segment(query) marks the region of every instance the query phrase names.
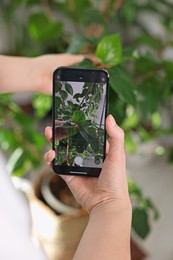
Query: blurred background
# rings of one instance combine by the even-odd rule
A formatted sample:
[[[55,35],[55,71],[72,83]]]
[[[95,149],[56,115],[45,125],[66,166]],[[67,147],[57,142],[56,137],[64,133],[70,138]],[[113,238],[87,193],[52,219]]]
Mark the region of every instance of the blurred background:
[[[110,75],[110,90],[109,103],[110,111],[124,130],[126,135],[127,166],[129,181],[129,190],[133,206],[132,239],[133,254],[132,259],[165,260],[173,260],[172,238],[173,230],[173,208],[171,204],[173,197],[173,85],[173,0],[133,0],[129,1],[115,0],[8,0],[0,0],[0,54],[33,57],[44,54],[56,53],[91,54],[96,56],[99,60],[98,64],[93,64],[91,60],[86,59],[77,66],[84,67],[99,67],[106,68]],[[16,187],[23,190],[29,199],[35,227],[35,232],[42,242],[48,255],[49,259],[71,259],[87,221],[88,216],[77,204],[67,188],[57,177],[51,178],[48,170],[43,162],[44,152],[48,150],[49,146],[44,136],[44,127],[51,123],[51,96],[38,93],[23,93],[15,95],[0,95],[0,146],[7,159],[7,166]],[[57,207],[57,198],[68,207],[65,212]],[[76,216],[72,215],[70,210],[75,210]]]

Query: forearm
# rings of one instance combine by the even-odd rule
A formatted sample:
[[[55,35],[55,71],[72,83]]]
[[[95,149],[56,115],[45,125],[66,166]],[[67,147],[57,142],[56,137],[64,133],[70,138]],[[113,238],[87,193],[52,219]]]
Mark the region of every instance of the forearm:
[[[67,54],[54,54],[42,55],[34,58],[22,57],[15,57],[0,55],[0,93],[29,91],[32,92],[34,91],[39,92],[43,92],[51,95],[52,85],[52,76],[53,72],[57,67],[62,66],[70,66],[78,63],[82,61],[84,57],[81,55],[74,55],[66,53]]]
[[[0,93],[15,92],[32,91],[36,90],[38,82],[37,81],[37,66],[33,66],[37,60],[34,58],[18,57],[14,57],[2,55],[0,55]]]
[[[130,260],[130,240],[131,218],[131,212],[130,208],[125,212],[117,214],[117,212],[108,210],[102,211],[92,214],[91,214],[89,222],[81,240],[73,260],[89,260],[87,259],[94,260],[96,259],[103,260],[107,259],[112,260]]]

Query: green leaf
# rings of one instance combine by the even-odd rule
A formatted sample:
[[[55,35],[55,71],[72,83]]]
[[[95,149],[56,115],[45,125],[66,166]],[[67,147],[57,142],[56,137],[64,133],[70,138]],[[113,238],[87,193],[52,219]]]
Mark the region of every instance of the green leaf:
[[[45,117],[50,110],[51,110],[52,104],[52,97],[41,93],[37,93],[36,95],[35,93],[32,103],[34,108],[37,116],[41,118]]]
[[[94,66],[93,62],[89,59],[85,58],[83,61],[78,64],[75,64],[73,67],[88,68],[94,68]]]
[[[79,97],[80,99],[81,95],[80,93],[76,93],[73,98],[77,100],[79,103]]]
[[[121,62],[122,54],[122,49],[121,40],[119,34],[112,34],[114,35],[109,35],[104,37],[99,43],[96,50],[96,56],[100,59],[102,63],[112,66],[119,64]]]
[[[152,71],[154,75],[155,74],[158,72],[159,65],[158,61],[155,56],[150,54],[151,53],[145,53],[145,55],[139,55],[139,56],[136,60],[134,66],[135,64],[135,69],[137,73],[137,75],[143,74],[142,75],[149,73],[150,75]]]
[[[138,51],[134,49],[136,48],[133,47],[124,47],[122,51],[122,62],[129,61],[133,61],[137,56],[138,58]]]
[[[49,21],[48,17],[43,13],[35,13],[30,16],[28,26],[29,32],[32,38],[36,41],[40,43],[44,43],[49,42],[54,39],[54,40],[61,35],[62,29],[62,24],[59,22]]]
[[[22,111],[21,111],[18,113],[13,112],[11,115],[13,121],[14,119],[16,123],[22,128],[32,129],[33,127],[34,118],[27,114]]]
[[[61,84],[58,80],[56,83],[55,81],[55,92],[59,92],[61,88]]]
[[[134,110],[130,115],[126,116],[126,117],[123,122],[122,127],[125,131],[133,129],[136,129],[139,123],[139,118],[137,114],[137,112],[136,114]]]
[[[108,70],[110,77],[110,85],[112,89],[116,92],[121,100],[128,104],[130,104],[133,106],[137,105],[136,104],[136,100],[135,91],[136,86],[135,85],[131,79],[128,72],[124,67],[116,66],[109,69]]]
[[[62,90],[60,91],[60,95],[61,95],[63,100],[65,101],[67,99],[68,95],[68,93],[66,91]]]
[[[125,144],[126,150],[128,153],[132,153],[136,152],[137,148],[137,145],[135,141],[133,136],[132,136],[131,132],[127,132],[125,136]]]
[[[140,34],[138,38],[137,36],[136,42],[137,40],[137,43],[141,43],[143,45],[145,44],[155,49],[156,49],[160,48],[160,44],[158,39],[156,39],[145,33],[144,34]]]
[[[65,90],[71,95],[73,95],[73,90],[72,86],[68,83],[65,83]]]
[[[56,96],[55,99],[56,107],[57,107],[61,106],[59,105],[62,104],[62,101],[60,97],[58,96]]]
[[[97,151],[99,148],[99,143],[96,137],[94,136],[85,129],[86,128],[80,127],[79,130],[79,132],[83,137],[91,146],[94,151]]]
[[[116,92],[111,88],[109,90],[109,113],[113,115],[116,119],[117,123],[120,125],[126,116],[126,106],[127,106],[124,101],[121,100],[118,96]]]
[[[137,185],[132,178],[129,177],[128,180],[128,187],[130,195],[137,196],[138,198],[142,198],[142,191],[141,190]]]
[[[72,122],[73,122],[79,125],[80,126],[85,126],[86,122],[85,116],[84,112],[80,110],[76,110],[76,112],[75,110],[72,116]]]
[[[77,132],[78,131],[77,128],[71,127],[72,128],[68,128],[67,131],[67,135],[70,136],[74,136]]]
[[[153,212],[154,216],[154,220],[157,220],[159,217],[159,213],[157,208],[156,208],[151,200],[147,198],[145,198],[141,200],[141,203],[142,207],[146,208],[147,209],[151,209]]]
[[[14,174],[16,172],[23,166],[25,162],[24,161],[24,157],[25,157],[23,148],[19,147],[17,148],[16,148],[14,152],[12,154],[8,161],[7,166],[7,168],[9,172]]]
[[[3,105],[7,104],[7,102],[11,102],[13,95],[11,94],[0,94],[0,107],[3,103]]]
[[[72,36],[71,42],[67,50],[67,52],[71,53],[72,54],[76,54],[80,53],[80,51],[87,43],[87,39],[82,35],[78,35],[76,34]]]
[[[150,232],[150,228],[148,218],[148,216],[145,210],[143,209],[138,208],[134,208],[133,210],[132,225],[133,228],[136,233],[143,239],[145,239],[149,233]]]
[[[150,78],[142,82],[138,88],[138,97],[137,95],[138,101],[139,109],[143,118],[146,120],[152,113],[158,111],[159,106],[161,101],[161,91],[162,85],[160,81],[155,77],[150,77]]]

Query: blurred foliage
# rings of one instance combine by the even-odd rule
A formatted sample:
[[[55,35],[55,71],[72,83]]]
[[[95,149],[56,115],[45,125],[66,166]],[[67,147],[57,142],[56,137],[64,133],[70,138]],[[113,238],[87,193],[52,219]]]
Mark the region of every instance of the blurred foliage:
[[[41,152],[47,143],[44,136],[40,134],[37,128],[37,121],[35,117],[35,119],[30,115],[23,111],[21,107],[14,102],[9,94],[4,94],[6,95],[1,95],[0,102],[0,140],[1,148],[6,152],[9,157],[8,164],[7,166],[10,172],[16,175],[20,176],[27,172],[28,170],[33,168],[38,167],[43,160],[43,152]]]
[[[1,0],[0,7],[1,24],[5,26],[9,37],[7,54],[23,56],[35,56],[47,53],[56,53],[67,52],[74,53],[95,54],[99,60],[96,65],[86,58],[78,67],[98,67],[106,68],[110,75],[110,91],[109,102],[110,112],[115,116],[116,120],[123,128],[126,134],[126,147],[128,152],[135,152],[139,143],[164,135],[172,135],[173,131],[173,61],[166,53],[173,52],[173,41],[172,37],[173,25],[173,18],[172,13],[173,5],[170,1],[162,0],[127,1],[117,0],[60,0]],[[36,129],[36,122],[43,119],[51,109],[51,98],[37,93],[33,99],[34,117],[23,112],[19,106],[13,102],[10,96],[1,96],[0,101],[0,133],[1,147],[11,154],[9,167],[14,174],[21,174],[28,169],[28,165],[37,166],[43,153],[42,150],[45,144],[44,137],[40,135]],[[135,193],[132,187],[136,185],[130,184],[130,193],[138,198],[139,204],[133,211],[133,229],[142,237],[146,237],[149,231],[148,216],[148,210],[156,211],[150,200],[145,200],[142,195]],[[169,123],[165,126],[162,111],[163,107],[166,112]],[[173,149],[171,146],[169,156],[169,161],[173,162]],[[144,223],[143,228],[139,227],[140,221]],[[162,152],[166,149],[162,148]]]
[[[157,220],[159,216],[158,210],[157,209],[151,200],[151,199],[145,197],[143,194],[142,190],[137,185],[134,181],[133,179],[129,178],[128,180],[129,192],[131,196],[132,206],[133,204],[133,210],[132,227],[134,231],[135,231],[137,235],[144,239],[148,235],[150,231],[150,227],[151,223],[150,218],[151,212],[154,220]]]

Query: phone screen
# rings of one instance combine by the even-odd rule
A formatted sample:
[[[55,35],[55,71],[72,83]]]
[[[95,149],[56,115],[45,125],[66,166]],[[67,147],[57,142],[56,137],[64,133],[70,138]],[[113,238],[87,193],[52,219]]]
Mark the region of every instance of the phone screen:
[[[58,171],[61,173],[75,175],[98,175],[102,167],[105,155],[105,119],[107,111],[107,74],[104,72],[100,73],[99,70],[94,70],[94,73],[102,75],[102,79],[97,76],[91,76],[91,70],[81,70],[73,69],[73,76],[68,75],[55,77],[54,82],[54,106],[53,129],[53,145],[56,155],[54,161],[54,168],[56,172]],[[83,76],[79,76],[81,71]],[[78,74],[74,76],[76,72]]]

